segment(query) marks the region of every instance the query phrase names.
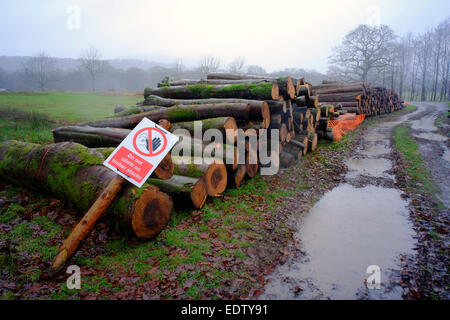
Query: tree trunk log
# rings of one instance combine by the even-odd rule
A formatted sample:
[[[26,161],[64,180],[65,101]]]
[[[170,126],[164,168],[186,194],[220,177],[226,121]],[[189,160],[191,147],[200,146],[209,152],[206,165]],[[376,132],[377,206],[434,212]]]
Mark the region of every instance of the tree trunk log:
[[[201,84],[192,86],[182,86],[162,88],[155,89],[147,88],[144,91],[144,99],[151,95],[155,95],[166,98],[179,99],[196,99],[219,98],[234,98],[254,100],[278,100],[280,95],[279,88],[277,82],[271,83],[262,82],[258,83],[243,83],[227,85],[205,85]]]
[[[199,178],[194,178],[174,175],[170,180],[149,179],[148,182],[156,186],[163,191],[179,199],[184,200],[187,198],[191,201],[195,208],[202,208],[206,202],[208,194],[206,184],[203,177]]]
[[[185,129],[189,131],[193,136],[194,132],[195,126],[201,124],[203,134],[207,130],[212,129],[216,129],[220,130],[226,139],[227,142],[234,144],[237,138],[236,131],[238,127],[234,118],[232,117],[221,117],[217,118],[213,118],[195,121],[173,123],[171,132],[179,129]]]
[[[152,111],[126,117],[109,119],[101,121],[93,122],[86,124],[92,127],[99,127],[122,128],[133,129],[144,117],[155,122],[157,122],[162,119],[166,119],[173,123],[184,121],[191,121],[200,120],[217,117],[233,117],[239,119],[250,119],[252,112],[252,107],[246,103],[224,103],[222,104],[212,104],[190,105],[179,105],[168,108]],[[263,117],[261,113],[261,118]]]
[[[258,80],[263,79],[268,79],[275,80],[272,78],[262,76],[248,75],[243,74],[225,73],[211,73],[207,75],[207,79],[210,80],[215,80],[213,79],[222,80],[243,80],[254,79]]]
[[[175,167],[174,174],[178,175],[196,178],[203,177],[207,188],[208,195],[212,196],[216,196],[223,193],[226,189],[227,183],[227,172],[226,165],[220,159],[208,158],[201,158],[202,162],[199,164],[194,163],[195,158],[187,157],[174,157],[173,160]]]
[[[131,131],[127,129],[103,128],[97,128],[86,126],[69,126],[65,127],[62,127],[52,130],[55,142],[55,143],[64,142],[73,142],[78,143],[90,148],[117,147],[120,143]],[[173,165],[170,153],[168,153],[155,170],[152,176],[162,179],[169,179],[173,173]]]
[[[116,175],[113,171],[103,166],[105,156],[99,151],[87,148],[81,145],[67,142],[45,146],[14,141],[0,143],[0,176],[2,180],[17,185],[26,186],[39,191],[46,191],[74,207],[78,212],[83,213],[88,210],[108,184]],[[157,235],[168,221],[173,207],[170,197],[147,184],[140,189],[128,183],[108,208],[105,215],[105,220],[120,231],[129,234],[134,234],[144,239],[149,239]]]
[[[176,86],[189,86],[201,84],[210,85],[218,85],[239,84],[243,83],[248,84],[254,84],[266,82],[267,83],[271,83],[274,81],[270,79],[242,79],[236,80],[216,79],[204,80],[184,79],[179,80],[173,80],[166,82],[161,82],[157,84],[157,88],[164,88]]]

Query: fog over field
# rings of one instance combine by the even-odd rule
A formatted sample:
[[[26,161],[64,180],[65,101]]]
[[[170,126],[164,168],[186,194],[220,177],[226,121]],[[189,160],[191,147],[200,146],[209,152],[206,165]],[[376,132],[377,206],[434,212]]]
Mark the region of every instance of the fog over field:
[[[91,90],[90,78],[80,67],[79,58],[90,48],[96,48],[99,58],[107,62],[96,80],[96,90],[141,90],[147,86],[153,86],[165,76],[180,78],[198,78],[202,76],[199,66],[206,56],[217,62],[217,70],[259,73],[275,76],[290,75],[307,78],[312,84],[336,75],[336,70],[330,58],[348,33],[361,25],[374,26],[387,25],[392,29],[398,42],[411,34],[417,37],[431,31],[446,19],[450,9],[450,2],[443,0],[421,1],[353,0],[333,1],[308,1],[286,0],[277,1],[255,0],[242,1],[232,0],[226,2],[202,0],[184,1],[89,1],[85,0],[63,1],[46,0],[42,1],[20,0],[12,2],[0,0],[0,35],[2,39],[0,54],[0,88],[11,90],[39,90],[40,86],[24,75],[24,63],[32,56],[41,53],[53,58],[51,78],[45,86],[45,90]],[[380,80],[372,77],[372,81],[387,85],[387,75]],[[393,87],[399,88],[399,84],[391,83]],[[241,65],[238,71],[236,65]]]

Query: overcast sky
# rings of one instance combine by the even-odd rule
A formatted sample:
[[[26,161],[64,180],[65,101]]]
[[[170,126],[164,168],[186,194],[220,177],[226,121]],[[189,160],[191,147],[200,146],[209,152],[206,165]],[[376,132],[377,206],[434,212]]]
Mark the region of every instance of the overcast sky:
[[[374,23],[389,24],[399,36],[408,32],[421,33],[435,26],[450,14],[450,0],[444,0],[341,0],[337,1],[307,0],[107,0],[0,0],[0,55],[31,55],[43,49],[52,56],[77,58],[88,46],[96,46],[102,53],[104,58],[134,58],[170,62],[181,56],[186,65],[194,66],[201,55],[210,54],[219,56],[225,65],[237,56],[244,56],[248,64],[259,64],[269,71],[289,67],[301,67],[325,72],[332,47],[338,44],[348,31],[364,23]]]

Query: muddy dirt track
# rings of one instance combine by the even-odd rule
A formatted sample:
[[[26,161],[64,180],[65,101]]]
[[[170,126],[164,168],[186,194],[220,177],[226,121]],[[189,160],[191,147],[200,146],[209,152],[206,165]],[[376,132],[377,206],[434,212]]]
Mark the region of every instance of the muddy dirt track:
[[[348,170],[343,182],[322,197],[309,212],[300,219],[295,237],[295,249],[285,264],[278,267],[270,277],[262,298],[271,299],[401,299],[408,296],[411,291],[415,292],[421,290],[416,288],[409,290],[403,281],[406,273],[414,286],[418,286],[420,275],[408,275],[415,271],[405,265],[406,257],[410,258],[410,265],[420,265],[418,256],[423,252],[417,232],[421,229],[414,225],[414,219],[410,214],[411,210],[409,197],[399,188],[395,173],[397,164],[395,152],[392,147],[392,139],[395,126],[402,124],[411,126],[411,134],[419,145],[420,151],[425,163],[442,191],[438,198],[448,207],[440,212],[448,218],[450,178],[449,161],[449,139],[440,133],[435,126],[435,119],[446,111],[447,104],[413,103],[419,107],[414,113],[388,118],[368,128],[360,140],[354,153],[345,160]],[[369,266],[380,267],[381,285],[380,289],[368,289],[365,283]],[[446,135],[445,123],[442,129]]]

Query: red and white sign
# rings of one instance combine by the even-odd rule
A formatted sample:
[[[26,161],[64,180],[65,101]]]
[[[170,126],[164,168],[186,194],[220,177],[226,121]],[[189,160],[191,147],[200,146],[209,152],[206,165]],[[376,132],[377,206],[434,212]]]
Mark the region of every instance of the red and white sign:
[[[144,118],[121,143],[108,158],[103,164],[135,185],[141,187],[146,181],[166,155],[172,148],[178,140],[177,137],[158,125],[146,118]]]

